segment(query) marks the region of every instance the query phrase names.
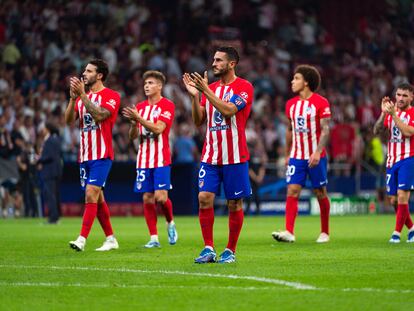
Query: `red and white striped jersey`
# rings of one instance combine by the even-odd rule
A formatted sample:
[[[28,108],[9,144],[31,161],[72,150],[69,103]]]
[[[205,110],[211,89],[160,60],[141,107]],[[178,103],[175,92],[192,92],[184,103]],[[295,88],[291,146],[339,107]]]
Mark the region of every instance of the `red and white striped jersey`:
[[[146,168],[155,168],[171,165],[171,155],[169,143],[169,133],[174,119],[175,107],[174,103],[163,97],[158,103],[151,105],[147,100],[137,103],[136,108],[139,114],[145,119],[155,123],[159,120],[165,123],[166,127],[162,133],[158,135],[156,135],[148,130],[139,123],[137,125],[139,133],[139,143],[136,167],[141,169]]]
[[[320,141],[321,127],[321,119],[331,117],[330,105],[327,99],[315,93],[313,93],[308,100],[302,100],[298,95],[287,102],[285,112],[287,117],[290,121],[292,126],[292,146],[290,154],[290,158],[306,160],[315,152]],[[321,157],[327,156],[325,149],[321,152]]]
[[[246,141],[245,131],[246,123],[250,113],[253,99],[253,87],[251,83],[237,76],[236,80],[228,85],[221,85],[219,81],[210,84],[209,87],[215,94],[218,97],[224,101],[228,102],[235,94],[244,100],[245,106],[230,118],[224,118],[220,112],[208,101],[203,94],[201,101],[201,106],[205,106],[207,118],[207,124],[206,137],[203,148],[201,159],[202,162],[217,165],[224,165],[242,163],[249,160],[249,154]],[[240,102],[236,102],[237,106]]]
[[[78,159],[81,163],[86,161],[107,158],[114,159],[114,153],[112,143],[112,131],[118,112],[120,105],[120,95],[116,92],[108,88],[105,88],[96,93],[90,92],[86,94],[90,100],[94,105],[102,107],[109,111],[111,114],[108,118],[100,122],[95,122],[90,113],[88,113],[82,100],[78,98],[75,105],[75,109],[79,116],[80,138],[80,147]]]
[[[387,160],[386,165],[388,168],[393,166],[397,162],[404,159],[414,156],[414,136],[408,137],[403,136],[399,128],[395,124],[393,118],[389,115],[387,115],[384,120],[384,125],[389,131],[389,138],[387,150]],[[414,127],[414,107],[411,107],[404,111],[397,111],[397,116],[406,124]]]

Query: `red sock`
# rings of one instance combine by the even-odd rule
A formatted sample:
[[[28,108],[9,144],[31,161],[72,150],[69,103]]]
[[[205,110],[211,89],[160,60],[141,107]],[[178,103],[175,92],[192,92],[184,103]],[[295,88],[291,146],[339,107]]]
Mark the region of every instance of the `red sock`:
[[[408,213],[405,223],[406,227],[409,229],[411,229],[413,226],[414,225],[411,217],[409,213]],[[397,214],[397,206],[394,206],[394,209]]]
[[[396,222],[395,231],[400,232],[401,232],[402,229],[405,223],[406,223],[407,215],[409,215],[409,208],[408,204],[398,204],[397,211]]]
[[[108,236],[113,235],[113,231],[112,226],[110,220],[110,213],[109,208],[106,202],[107,201],[105,201],[98,205],[97,217],[103,230],[105,234],[105,236]]]
[[[293,234],[294,234],[294,230],[295,220],[298,213],[298,198],[288,196],[286,202],[286,215],[285,224],[286,230]]]
[[[162,205],[161,206],[162,209],[165,216],[166,220],[168,223],[172,221],[173,219],[173,214],[172,203],[170,199],[168,198],[166,202]]]
[[[406,219],[405,224],[408,229],[411,229],[413,226],[414,225],[411,217],[409,211]]]
[[[323,232],[327,234],[329,234],[329,224],[330,206],[330,202],[328,198],[329,197],[326,197],[317,201],[319,201],[320,210],[321,228],[321,232]]]
[[[215,208],[212,207],[204,209],[199,208],[199,220],[203,237],[205,246],[209,246],[214,248],[213,237],[214,214],[214,209]]]
[[[144,214],[147,225],[150,235],[157,235],[157,218],[156,205],[154,204],[144,203]]]
[[[85,203],[85,210],[84,210],[82,226],[80,235],[85,238],[87,238],[89,234],[96,216],[97,214],[97,208],[98,204],[96,203]]]
[[[234,254],[236,249],[238,239],[243,225],[244,215],[243,211],[241,208],[240,210],[234,211],[230,211],[229,214],[229,238],[227,246],[227,248],[231,250],[232,250]]]

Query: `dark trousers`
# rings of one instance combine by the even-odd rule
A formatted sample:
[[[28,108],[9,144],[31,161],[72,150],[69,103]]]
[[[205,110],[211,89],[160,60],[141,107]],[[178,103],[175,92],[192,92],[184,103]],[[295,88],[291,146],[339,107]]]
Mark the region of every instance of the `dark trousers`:
[[[60,179],[57,178],[53,179],[48,179],[44,180],[43,190],[44,198],[44,203],[48,206],[49,214],[49,222],[53,223],[58,221],[60,214],[60,197],[59,184],[59,180]]]
[[[37,200],[35,192],[35,183],[34,181],[27,178],[26,180],[26,178],[22,180],[21,184],[25,209],[25,216],[28,217],[34,217],[38,216],[38,211]]]

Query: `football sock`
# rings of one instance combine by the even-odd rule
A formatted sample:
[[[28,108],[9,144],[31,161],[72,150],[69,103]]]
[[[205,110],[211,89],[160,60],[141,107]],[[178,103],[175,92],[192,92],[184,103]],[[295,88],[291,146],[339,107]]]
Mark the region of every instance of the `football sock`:
[[[203,237],[205,246],[209,246],[213,248],[214,248],[213,237],[214,214],[214,207],[204,209],[200,208],[199,211],[199,220]]]
[[[413,225],[414,225],[411,217],[409,211],[405,222],[406,227],[410,230],[413,229]]]
[[[106,202],[107,201],[105,201],[100,204],[98,204],[97,217],[104,232],[106,237],[113,235],[113,231],[112,226],[110,220],[110,213],[109,208]]]
[[[286,230],[290,232],[292,234],[294,234],[294,229],[295,221],[298,211],[298,198],[288,196],[286,200],[286,213],[285,226]]]
[[[173,219],[173,209],[171,200],[168,198],[166,202],[163,204],[161,204],[162,209],[165,216],[167,222],[170,223]]]
[[[327,196],[324,198],[319,200],[320,212],[321,228],[321,232],[323,232],[329,235],[329,222],[330,206],[330,202]]]
[[[234,254],[236,249],[238,239],[243,225],[244,215],[243,211],[241,208],[240,210],[234,211],[229,211],[229,238],[227,246],[228,250],[229,248]]]
[[[151,241],[155,242],[159,242],[158,235],[151,235],[150,238]]]
[[[409,213],[408,213],[405,223],[406,227],[410,230],[412,229],[414,224],[413,223],[412,219]],[[396,206],[394,206],[395,213],[396,212],[397,212],[398,207]]]
[[[145,203],[144,204],[144,215],[150,235],[157,235],[157,217],[156,206],[155,204]]]
[[[82,226],[80,235],[85,238],[87,238],[89,234],[96,216],[97,214],[97,210],[98,204],[96,203],[85,203],[85,210],[84,210]]]
[[[395,231],[400,232],[401,232],[402,229],[405,223],[406,223],[407,215],[409,215],[409,208],[408,204],[398,204],[397,211],[396,222]]]

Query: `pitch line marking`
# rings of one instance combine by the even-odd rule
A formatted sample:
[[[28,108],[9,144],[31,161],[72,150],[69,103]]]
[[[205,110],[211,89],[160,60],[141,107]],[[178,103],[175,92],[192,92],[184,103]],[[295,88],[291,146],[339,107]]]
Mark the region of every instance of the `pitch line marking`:
[[[300,290],[318,290],[318,288],[311,285],[301,283],[282,280],[278,279],[274,279],[262,277],[248,276],[233,275],[219,274],[205,273],[193,272],[179,271],[157,270],[144,270],[124,268],[107,268],[85,267],[72,267],[50,266],[36,266],[14,265],[0,265],[0,268],[39,269],[66,270],[94,271],[109,272],[141,273],[154,273],[165,274],[182,275],[202,277],[219,278],[223,278],[241,280],[246,280],[264,283],[271,284],[281,285]]]
[[[257,287],[251,286],[247,287],[235,286],[200,286],[172,285],[138,285],[118,284],[116,283],[112,285],[110,284],[96,284],[74,283],[50,282],[0,282],[0,287],[4,286],[5,287],[68,287],[91,288],[109,288],[113,289],[120,288],[134,289],[147,288],[151,288],[190,289],[213,289],[224,290],[228,289],[235,290],[249,290],[266,290],[266,291],[274,289],[274,287]],[[288,288],[283,288],[283,290],[288,290]]]
[[[41,269],[64,270],[98,271],[105,272],[145,273],[150,273],[169,274],[195,276],[218,278],[224,278],[255,281],[270,284],[282,285],[286,286],[285,290],[290,289],[304,290],[325,291],[358,292],[389,293],[413,294],[414,290],[406,289],[408,290],[372,288],[321,288],[314,286],[297,282],[292,282],[276,279],[265,278],[252,276],[245,276],[192,272],[180,271],[156,270],[143,270],[124,268],[106,268],[84,267],[41,266],[12,265],[0,265],[0,268],[29,269]],[[104,287],[125,288],[147,288],[156,287],[149,285],[127,285],[123,284],[111,286],[100,285],[92,284],[92,285],[77,283],[70,283],[69,285],[64,283],[53,283],[41,282],[37,283],[23,282],[6,283],[0,281],[0,286],[36,286],[30,284],[35,284],[41,286],[56,286],[91,287],[96,287],[100,286]],[[259,290],[263,289],[270,290],[275,288],[273,287],[247,287],[227,286],[222,289],[246,289]],[[187,286],[178,286],[171,286],[177,288],[187,288]],[[214,288],[218,288],[216,285]]]

